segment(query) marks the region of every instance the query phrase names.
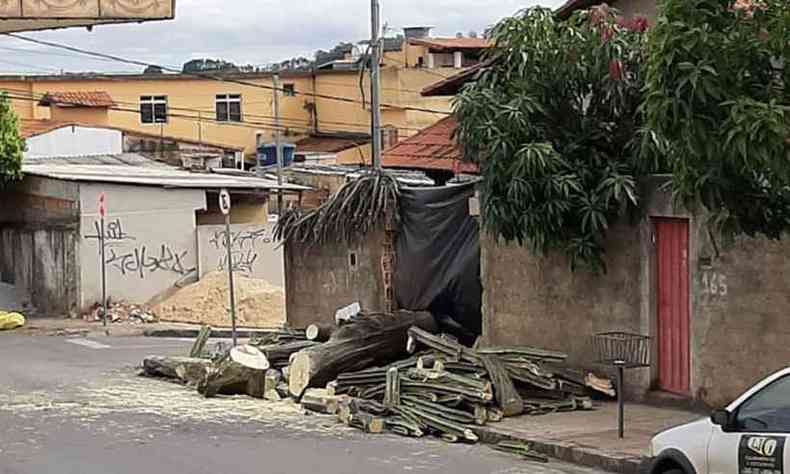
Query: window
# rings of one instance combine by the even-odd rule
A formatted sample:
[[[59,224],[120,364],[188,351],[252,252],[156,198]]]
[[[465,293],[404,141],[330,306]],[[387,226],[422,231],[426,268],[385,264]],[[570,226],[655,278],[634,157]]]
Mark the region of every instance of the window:
[[[241,99],[241,94],[225,94],[216,96],[216,115],[217,121],[228,122],[242,122]]]
[[[295,85],[291,83],[287,84],[283,84],[283,95],[286,97],[292,97],[296,96],[296,94]]]
[[[737,411],[736,426],[739,431],[754,432],[780,432],[785,433],[790,432],[790,377],[783,377],[764,388],[741,405]]]
[[[141,122],[144,124],[167,123],[167,96],[140,96],[140,110]]]

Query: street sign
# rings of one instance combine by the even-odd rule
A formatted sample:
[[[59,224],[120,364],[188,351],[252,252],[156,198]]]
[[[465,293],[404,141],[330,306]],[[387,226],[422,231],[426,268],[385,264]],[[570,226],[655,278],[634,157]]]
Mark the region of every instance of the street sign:
[[[229,215],[231,207],[231,201],[230,196],[227,189],[222,189],[219,195],[219,206],[221,211],[223,215]]]

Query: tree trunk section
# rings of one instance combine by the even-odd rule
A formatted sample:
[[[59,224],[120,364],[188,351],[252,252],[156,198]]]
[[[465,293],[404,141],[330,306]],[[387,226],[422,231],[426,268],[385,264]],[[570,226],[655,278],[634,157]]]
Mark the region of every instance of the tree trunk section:
[[[358,371],[376,365],[383,365],[408,356],[406,349],[409,328],[415,326],[427,332],[435,332],[437,328],[433,316],[426,312],[416,312],[400,311],[393,314],[371,315],[359,318],[335,331],[328,342],[296,353],[291,362],[289,372],[289,387],[292,395],[299,398],[308,387],[321,387],[342,373]]]
[[[505,416],[515,416],[524,412],[524,404],[523,400],[516,389],[506,366],[496,358],[491,356],[481,356],[481,360],[490,377],[494,390],[494,395],[497,405],[502,411]]]
[[[149,356],[144,359],[143,364],[144,373],[149,376],[176,379],[188,383],[195,383],[205,376],[206,373],[212,364],[210,360],[186,357],[173,357]]]
[[[305,334],[307,339],[312,341],[321,342],[325,342],[329,340],[333,332],[338,329],[336,325],[326,324],[312,324],[306,328]]]
[[[269,365],[262,353],[252,346],[240,346],[232,349],[230,353],[210,369],[204,381],[198,385],[198,392],[208,398],[221,394],[229,395],[244,394],[257,398],[264,398],[265,390],[265,376]]]

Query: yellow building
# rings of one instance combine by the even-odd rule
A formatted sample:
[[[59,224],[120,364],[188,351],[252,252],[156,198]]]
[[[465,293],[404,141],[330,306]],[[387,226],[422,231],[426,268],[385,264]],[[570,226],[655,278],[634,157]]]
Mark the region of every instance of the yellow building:
[[[249,159],[253,157],[259,144],[272,141],[275,121],[273,107],[273,75],[269,73],[214,74],[222,80],[185,74],[85,74],[13,76],[0,76],[0,89],[9,93],[20,118],[30,120],[64,120],[91,124],[101,120],[102,124],[172,137],[243,147]],[[431,39],[421,28],[419,33],[407,30],[407,36],[387,40],[382,70],[383,125],[386,129],[385,144],[394,144],[400,138],[412,135],[446,116],[451,107],[449,97],[421,97],[422,89],[475,63],[486,42],[476,38]],[[360,63],[351,51],[350,56],[307,72],[281,72],[280,110],[285,141],[298,144],[299,140],[311,138],[314,145],[323,138],[331,140],[334,136],[370,136],[369,81],[365,77],[360,88],[360,72],[353,62]],[[44,100],[48,93],[106,92],[114,103],[105,119],[97,116],[95,110],[82,107],[70,107]],[[370,160],[369,139],[337,155],[337,161],[343,163],[362,163]]]

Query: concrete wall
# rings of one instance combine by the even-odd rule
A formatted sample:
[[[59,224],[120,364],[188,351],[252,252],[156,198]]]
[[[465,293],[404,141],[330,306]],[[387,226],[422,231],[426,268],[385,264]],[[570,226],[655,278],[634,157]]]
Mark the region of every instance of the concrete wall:
[[[81,214],[81,237],[80,242],[82,294],[81,303],[83,307],[89,306],[101,299],[100,257],[97,204],[100,193],[105,192],[108,212],[105,229],[108,296],[112,299],[143,303],[171,288],[179,282],[195,276],[197,272],[196,216],[194,211],[206,208],[206,196],[204,190],[167,190],[153,187],[95,184],[80,184]]]
[[[657,320],[657,274],[654,217],[684,218],[689,220],[690,388],[689,400],[711,406],[723,406],[762,378],[786,366],[790,356],[790,332],[785,323],[790,300],[790,242],[744,237],[729,239],[708,231],[707,216],[702,210],[694,213],[674,204],[669,191],[658,190],[666,178],[656,177],[645,184],[643,194],[648,211],[635,225],[622,224],[613,227],[606,244],[608,274],[570,273],[565,257],[557,255],[537,256],[527,248],[495,242],[489,235],[482,240],[483,331],[486,344],[525,344],[566,351],[571,363],[588,366],[592,360],[586,340],[595,331],[624,330],[655,336]],[[658,374],[656,344],[654,344],[653,367],[629,373],[627,379],[629,395],[637,399],[655,387]]]
[[[0,194],[4,204],[0,210],[0,280],[15,285],[20,292],[27,295],[42,315],[59,317],[77,312],[79,304],[80,276],[78,271],[80,258],[77,248],[79,232],[79,188],[77,184],[34,177],[27,177]]]
[[[284,268],[284,252],[278,241],[273,238],[274,224],[270,223],[262,224],[239,224],[231,226],[231,253],[233,261],[233,268],[236,273],[247,277],[263,279],[274,285],[285,287]],[[226,230],[224,224],[215,226],[198,226],[198,233],[199,273],[201,278],[207,273],[227,270],[227,260]]]
[[[708,233],[708,215],[702,210],[693,213],[673,203],[670,192],[656,190],[667,178],[656,178],[646,187],[653,192],[646,194],[650,217],[680,217],[690,220],[690,299],[691,397],[709,406],[724,406],[762,378],[786,366],[790,356],[790,348],[787,343],[789,332],[785,325],[790,294],[790,240],[772,241],[761,237],[751,238],[744,236],[726,238],[714,232]],[[644,288],[643,320],[655,327],[657,302],[655,291],[655,250],[651,244],[643,249],[644,260],[643,273],[647,284]],[[650,222],[644,222],[642,227],[652,234],[653,228]]]
[[[626,224],[612,227],[610,240],[606,246],[608,273],[601,275],[581,270],[572,273],[567,257],[558,253],[546,256],[535,254],[529,248],[497,241],[485,232],[481,233],[481,275],[483,287],[483,339],[487,345],[525,345],[567,352],[571,364],[592,368],[590,337],[599,332],[613,331],[644,332],[640,319],[640,233]],[[632,393],[639,391],[634,387],[630,387]]]
[[[109,108],[97,107],[61,107],[56,105],[50,107],[50,119],[63,122],[74,122],[83,124],[100,125],[109,125]]]
[[[339,244],[316,247],[309,247],[297,244],[286,244],[285,249],[285,266],[287,323],[293,327],[303,327],[316,322],[332,323],[336,310],[358,301],[364,311],[384,311],[386,302],[381,264],[384,253],[384,231],[369,235],[364,242],[351,247]]]
[[[119,154],[123,152],[123,133],[116,130],[73,126],[68,126],[40,135],[26,139],[27,150],[24,154],[25,158],[42,157],[53,157],[80,156],[110,154]]]

